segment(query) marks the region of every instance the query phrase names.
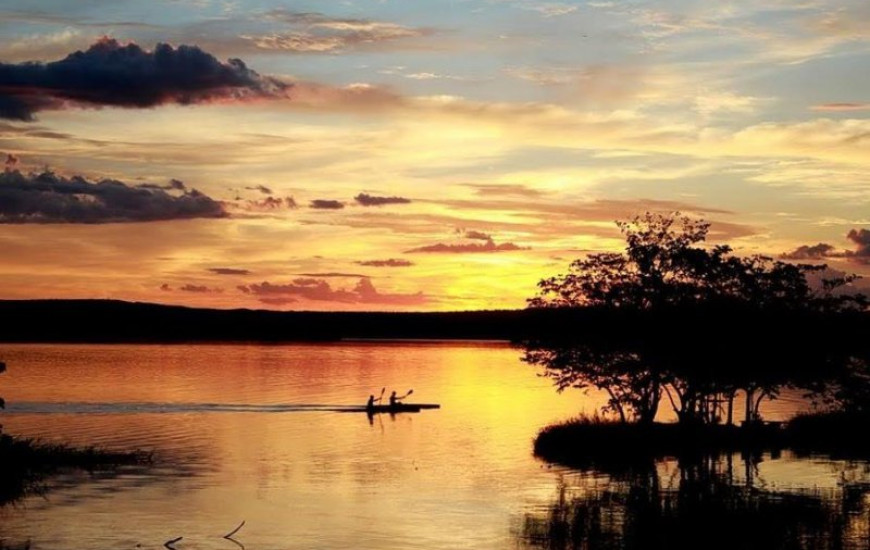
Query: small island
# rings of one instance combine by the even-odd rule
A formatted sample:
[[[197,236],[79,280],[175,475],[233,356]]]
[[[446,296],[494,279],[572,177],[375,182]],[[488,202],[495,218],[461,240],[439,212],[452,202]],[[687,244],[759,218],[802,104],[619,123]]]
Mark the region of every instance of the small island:
[[[601,390],[609,397],[601,416],[583,417],[542,429],[535,441],[535,453],[546,460],[573,465],[725,452],[791,449],[796,451],[868,455],[870,444],[856,435],[870,427],[870,343],[866,297],[852,288],[856,276],[831,271],[824,265],[794,264],[760,256],[737,257],[727,245],[705,246],[709,224],[677,215],[646,214],[618,224],[627,242],[624,253],[592,254],[571,264],[569,273],[541,280],[539,294],[529,301],[529,310],[548,312],[550,321],[524,342],[524,361],[542,370],[560,392],[569,388]],[[816,409],[785,422],[765,422],[759,411],[764,401],[776,399],[785,388],[801,391]],[[669,408],[677,422],[659,423],[660,408]]]

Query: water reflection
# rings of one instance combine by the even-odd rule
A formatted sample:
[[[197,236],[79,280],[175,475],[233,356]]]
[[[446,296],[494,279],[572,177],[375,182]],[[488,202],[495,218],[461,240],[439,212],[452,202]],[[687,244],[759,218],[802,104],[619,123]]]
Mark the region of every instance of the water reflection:
[[[867,548],[870,543],[870,473],[865,465],[842,463],[840,481],[829,487],[780,487],[773,476],[767,477],[762,466],[767,461],[787,470],[793,457],[729,455],[660,461],[608,473],[600,470],[562,473],[556,494],[549,505],[526,513],[515,531],[520,547],[555,549],[713,548],[732,549],[814,549]]]

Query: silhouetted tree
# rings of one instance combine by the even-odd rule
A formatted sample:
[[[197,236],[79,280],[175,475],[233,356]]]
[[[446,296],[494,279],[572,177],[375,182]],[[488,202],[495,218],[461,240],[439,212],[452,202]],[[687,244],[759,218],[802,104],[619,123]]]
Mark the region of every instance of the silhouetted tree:
[[[681,422],[719,422],[724,412],[729,422],[733,420],[733,403],[738,391],[746,393],[746,421],[756,421],[761,400],[774,397],[794,376],[789,370],[795,360],[806,366],[800,355],[782,351],[764,321],[793,318],[802,313],[827,313],[866,307],[866,297],[840,292],[854,280],[854,275],[823,281],[820,289],[813,289],[806,275],[824,270],[826,266],[794,265],[762,256],[736,257],[728,245],[703,246],[711,224],[676,214],[666,215],[648,213],[623,222],[616,222],[626,241],[625,252],[591,254],[570,264],[568,273],[544,279],[539,284],[539,295],[529,300],[529,308],[583,309],[622,315],[622,328],[628,334],[572,334],[562,326],[557,337],[545,334],[525,342],[525,362],[542,367],[560,391],[566,388],[599,388],[611,396],[605,409],[618,414],[621,419],[652,423],[660,400],[665,396]],[[783,329],[780,344],[789,344],[794,335]]]

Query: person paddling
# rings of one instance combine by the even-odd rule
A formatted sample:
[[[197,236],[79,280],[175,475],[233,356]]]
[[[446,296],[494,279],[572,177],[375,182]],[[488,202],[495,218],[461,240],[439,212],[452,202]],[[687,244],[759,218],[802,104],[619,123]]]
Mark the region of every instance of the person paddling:
[[[409,390],[406,394],[401,396],[397,396],[396,391],[392,391],[391,395],[389,397],[389,405],[391,409],[394,409],[401,405],[401,400],[407,397],[413,393],[413,390]]]
[[[375,398],[374,395],[370,395],[366,404],[366,411],[369,412],[374,412],[375,402],[376,401],[380,402],[381,398]]]

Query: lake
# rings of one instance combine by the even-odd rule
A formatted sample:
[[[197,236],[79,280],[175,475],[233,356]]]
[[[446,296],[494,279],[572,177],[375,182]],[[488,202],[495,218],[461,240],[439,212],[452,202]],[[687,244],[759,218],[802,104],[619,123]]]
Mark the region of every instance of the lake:
[[[840,540],[842,546],[867,547],[866,464],[817,457],[761,456],[746,463],[741,456],[723,458],[696,470],[672,460],[659,461],[646,472],[577,471],[547,464],[531,456],[532,439],[542,426],[600,408],[603,397],[574,390],[561,394],[520,359],[520,350],[498,342],[349,342],[318,345],[2,345],[0,355],[10,369],[0,377],[0,393],[8,402],[2,420],[5,432],[74,444],[154,451],[154,466],[125,468],[115,472],[68,473],[49,480],[46,493],[0,509],[0,546],[29,540],[35,550],[163,548],[163,542],[180,537],[178,549],[231,549],[239,546],[222,537],[244,522],[234,539],[249,549],[572,547],[572,538],[559,539],[561,530],[589,520],[585,510],[609,511],[594,529],[621,537],[637,511],[617,496],[646,487],[650,501],[680,503],[687,480],[700,480],[711,495],[722,495],[720,483],[771,499],[750,505],[774,518],[791,517],[794,508],[776,508],[787,494],[828,519],[804,527],[802,540],[817,527],[822,541]],[[379,395],[383,387],[403,393],[413,388],[409,402],[441,403],[442,409],[394,416],[339,412],[330,409],[363,404],[370,393]],[[793,395],[764,408],[769,418],[785,418],[806,405]],[[746,504],[741,493],[729,494],[738,514]],[[670,521],[671,506],[659,515]]]

